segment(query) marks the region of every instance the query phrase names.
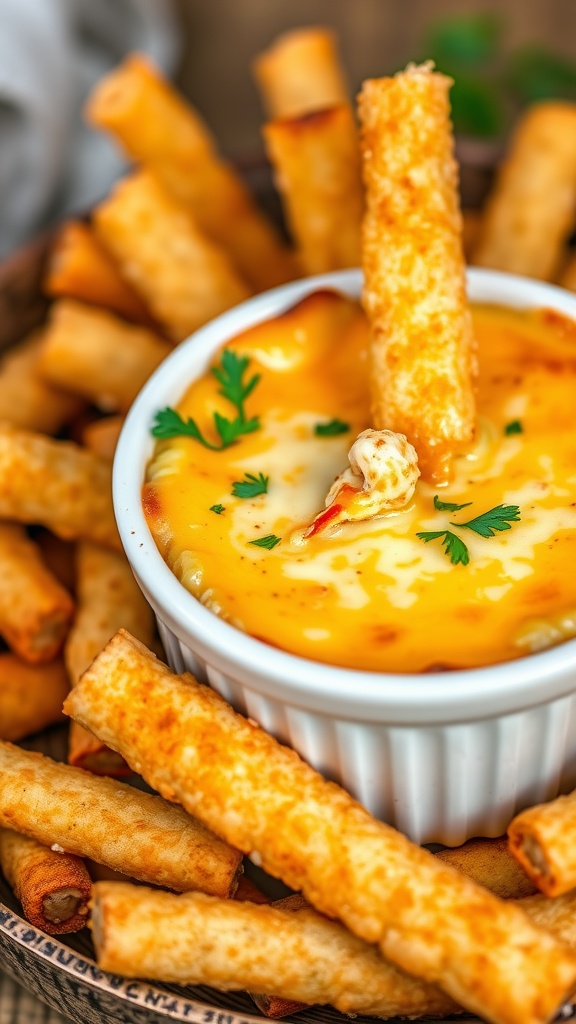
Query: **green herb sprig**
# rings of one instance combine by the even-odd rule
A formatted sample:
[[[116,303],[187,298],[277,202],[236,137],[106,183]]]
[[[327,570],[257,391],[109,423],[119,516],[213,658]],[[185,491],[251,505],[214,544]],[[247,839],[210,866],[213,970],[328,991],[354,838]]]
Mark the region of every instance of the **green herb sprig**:
[[[249,544],[269,550],[272,550],[275,546],[281,542],[281,538],[274,534],[270,534],[250,541]]]
[[[334,437],[350,431],[350,425],[336,418],[333,419],[324,423],[317,423],[314,428],[315,435],[319,437]]]
[[[260,472],[257,476],[250,473],[245,473],[245,479],[241,481],[235,481],[232,486],[232,495],[244,499],[249,499],[267,493],[269,481],[269,477]]]
[[[523,433],[523,428],[522,424],[520,420],[516,419],[516,420],[511,421],[505,426],[504,431],[505,436],[510,436]]]
[[[237,441],[240,436],[259,430],[260,424],[258,417],[247,418],[245,412],[245,402],[260,380],[260,375],[256,374],[246,381],[245,374],[249,364],[249,358],[239,356],[230,349],[224,349],[219,365],[212,368],[212,372],[220,384],[218,393],[228,400],[236,408],[237,414],[234,419],[229,419],[216,412],[213,417],[215,430],[220,439],[220,444],[214,444],[207,439],[193,419],[184,420],[177,411],[169,406],[157,413],[151,432],[154,437],[164,440],[179,436],[190,436],[210,450],[219,451],[229,447]]]
[[[216,504],[212,506],[208,509],[218,515],[220,515],[224,512],[225,508],[222,504]]]
[[[518,506],[512,505],[499,505],[467,522],[450,522],[450,526],[460,529],[469,529],[485,539],[493,537],[496,532],[503,532],[511,529],[512,523],[520,521],[520,510]],[[469,552],[466,545],[458,535],[447,529],[436,531],[422,531],[415,535],[426,543],[434,540],[441,539],[444,547],[444,553],[449,557],[452,564],[468,565],[470,560]],[[434,507],[440,511],[456,512],[470,506],[471,502],[460,505],[441,501],[437,495],[434,495]]]

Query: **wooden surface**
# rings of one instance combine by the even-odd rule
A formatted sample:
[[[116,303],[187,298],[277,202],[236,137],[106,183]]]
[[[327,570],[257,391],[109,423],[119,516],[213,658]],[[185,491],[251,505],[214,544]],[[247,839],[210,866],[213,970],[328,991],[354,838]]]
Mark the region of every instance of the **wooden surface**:
[[[548,46],[571,57],[576,57],[576,0],[409,0],[209,0],[177,0],[183,27],[185,52],[179,77],[181,85],[206,116],[225,152],[232,155],[243,155],[260,149],[259,128],[262,118],[258,96],[249,72],[250,60],[281,31],[305,24],[327,24],[337,32],[352,88],[355,92],[363,78],[391,73],[410,60],[423,58],[422,39],[427,26],[439,17],[457,13],[488,11],[499,13],[505,23],[505,47],[510,50],[531,43]]]

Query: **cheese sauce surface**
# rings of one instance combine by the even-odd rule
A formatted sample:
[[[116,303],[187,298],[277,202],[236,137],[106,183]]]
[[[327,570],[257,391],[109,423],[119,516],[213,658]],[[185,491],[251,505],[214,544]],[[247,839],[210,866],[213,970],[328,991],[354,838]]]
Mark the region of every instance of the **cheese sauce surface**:
[[[212,451],[190,436],[158,441],[143,490],[144,509],[159,550],[180,581],[212,611],[261,640],[307,658],[357,669],[409,672],[479,666],[508,660],[576,636],[576,324],[548,310],[521,312],[491,307],[472,307],[479,361],[477,435],[473,445],[455,460],[452,482],[440,490],[420,481],[408,506],[371,520],[328,525],[307,538],[303,534],[321,510],[333,481],[348,465],[347,453],[358,434],[369,426],[368,327],[359,305],[335,292],[317,292],[283,314],[236,337],[226,347],[250,360],[245,376],[261,375],[245,404],[246,417],[259,417],[259,428],[221,451]],[[183,419],[193,418],[207,439],[216,444],[214,412],[233,420],[237,411],[219,392],[219,383],[209,370],[186,393],[177,408]],[[520,520],[489,538],[460,526],[500,505],[519,506]],[[469,564],[453,564],[440,537],[424,543],[417,533],[447,531],[456,534],[468,549]],[[246,474],[268,477],[267,492],[246,498],[233,496],[234,484],[246,480]],[[436,509],[435,493],[442,502],[470,506],[455,512]],[[336,419],[349,428],[325,427]],[[265,538],[270,548],[252,543]]]

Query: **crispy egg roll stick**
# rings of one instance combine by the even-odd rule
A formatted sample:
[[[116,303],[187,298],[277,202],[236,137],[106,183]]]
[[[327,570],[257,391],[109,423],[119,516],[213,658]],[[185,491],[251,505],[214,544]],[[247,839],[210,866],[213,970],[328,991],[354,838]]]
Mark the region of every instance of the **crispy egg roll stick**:
[[[349,103],[349,91],[339,57],[333,32],[323,27],[307,27],[280,34],[268,49],[259,55],[253,63],[252,70],[261,94],[264,106],[270,118],[291,118],[343,103]]]
[[[348,932],[343,926],[318,914],[310,907],[297,911],[243,902],[218,900],[197,894],[176,896],[118,882],[98,882],[93,887],[92,931],[100,968],[119,974],[187,984],[207,984],[221,990],[254,990],[303,1003],[330,1003],[342,1011],[393,1017],[399,1014],[443,1013],[458,1010],[454,1003],[435,989],[410,978],[383,961],[377,949]]]
[[[90,123],[113,134],[128,156],[154,173],[170,193],[192,213],[201,230],[229,253],[239,272],[255,290],[263,290],[285,282],[293,276],[294,269],[291,256],[275,229],[256,205],[235,170],[218,156],[213,137],[193,107],[183,99],[147,58],[133,53],[118,67],[98,83],[87,106],[87,116]]]
[[[297,247],[297,253],[305,273],[312,274],[356,266],[360,263],[360,232],[363,203],[358,132],[350,105],[343,104],[295,119],[276,120],[267,124],[263,131],[269,157],[274,168],[289,225]]]
[[[97,240],[88,224],[70,219],[61,227],[51,250],[43,283],[44,291],[52,297],[68,297],[98,306],[102,306],[139,323],[150,324],[151,317],[142,300],[122,276],[110,256]]]
[[[94,658],[117,631],[123,627],[149,646],[153,644],[154,632],[153,613],[136,582],[128,562],[124,555],[84,541],[77,546],[77,612],[65,646],[65,659],[71,683],[74,686]],[[122,758],[76,722],[71,722],[68,762],[98,774],[113,775],[125,775],[129,770]]]
[[[0,424],[0,517],[24,523],[44,525],[63,539],[89,539],[117,549],[121,546],[114,518],[111,489],[111,465],[109,460],[101,458],[71,442],[54,440],[43,435]]]
[[[576,104],[564,102],[545,102],[530,107],[522,117],[513,136],[509,153],[499,169],[496,183],[487,204],[479,240],[472,254],[472,264],[546,280],[553,279],[562,259],[564,244],[573,227],[576,213]]]
[[[120,415],[115,415],[91,422],[83,429],[82,440],[84,445],[96,454],[106,458],[113,459],[120,433],[124,424],[124,417]]]
[[[0,361],[0,419],[16,427],[38,431],[42,433],[55,434],[81,410],[83,404],[77,397],[60,390],[43,378],[38,371],[38,360],[42,345],[43,330],[37,330],[5,353]]]
[[[62,299],[52,306],[49,322],[44,335],[39,361],[39,370],[43,377],[58,387],[81,396],[105,411],[127,411],[137,394],[151,374],[172,349],[166,341],[145,327],[129,324],[112,313],[86,305],[71,299]]]
[[[507,838],[505,836],[495,839],[478,838],[470,840],[460,847],[441,850],[435,856],[463,873],[502,899],[519,899],[532,895],[537,891],[535,885],[522,869],[510,851]]]
[[[523,869],[538,888],[548,896],[559,896],[576,886],[576,851],[574,845],[574,834],[576,827],[576,790],[568,795],[559,797],[548,803],[529,808],[515,817],[508,830],[511,851]]]
[[[26,918],[31,924],[50,934],[63,934],[77,931],[86,925],[92,882],[82,859],[72,855],[57,853],[34,840],[8,829],[0,828],[0,868],[21,904]]]
[[[115,749],[167,798],[178,802],[272,874],[299,891],[324,914],[341,919],[358,937],[379,945],[381,952],[398,966],[442,987],[455,1001],[499,1024],[547,1021],[576,985],[576,958],[548,935],[535,928],[517,908],[501,901],[388,826],[376,820],[337,785],[326,781],[294,753],[230,708],[223,699],[188,675],[176,676],[123,630],[107,645],[66,700],[65,711]]]
[[[20,524],[0,522],[0,633],[11,648],[25,660],[34,663],[51,661],[62,647],[74,612],[74,603],[69,593],[46,566],[39,548]]]
[[[212,318],[248,297],[250,291],[233,266],[226,252],[206,237],[197,226],[189,212],[171,196],[151,173],[139,171],[120,182],[110,196],[94,210],[94,224],[98,235],[136,289],[146,300],[155,316],[175,342],[179,342]]]
[[[59,659],[42,665],[31,665],[12,653],[0,653],[0,739],[15,742],[63,721],[62,705],[69,689],[69,681],[63,661]]]
[[[366,210],[363,226],[364,305],[371,327],[372,398],[374,427],[403,433],[417,450],[423,478],[438,483],[449,478],[452,457],[473,437],[475,417],[473,386],[474,355],[471,318],[467,303],[456,170],[449,116],[449,90],[452,80],[423,66],[410,68],[392,78],[365,81],[359,100],[366,193]]]
[[[165,802],[161,797],[142,792],[124,783],[100,777],[3,742],[0,746],[0,827],[11,828],[48,846],[56,845],[68,853],[89,857],[130,877],[178,891],[194,889],[225,897],[234,892],[242,856],[181,809]]]

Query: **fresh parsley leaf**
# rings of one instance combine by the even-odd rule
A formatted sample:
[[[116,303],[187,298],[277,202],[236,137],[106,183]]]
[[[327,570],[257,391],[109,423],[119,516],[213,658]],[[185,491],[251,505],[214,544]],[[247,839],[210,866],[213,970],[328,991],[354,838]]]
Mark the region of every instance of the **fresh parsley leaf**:
[[[271,550],[281,541],[281,538],[272,534],[250,541],[249,544],[266,549]]]
[[[213,450],[218,450],[219,446],[212,444],[205,439],[195,421],[190,418],[185,422],[177,411],[170,407],[166,408],[157,412],[151,432],[154,437],[164,440],[179,436],[189,436],[201,442],[204,446]]]
[[[260,380],[260,375],[256,374],[249,381],[244,382],[243,378],[250,361],[248,356],[238,356],[233,350],[225,349],[222,354],[220,365],[212,368],[212,372],[220,384],[219,394],[228,399],[238,409],[239,419],[244,420],[244,403]]]
[[[314,432],[316,436],[323,437],[331,437],[340,435],[349,431],[350,425],[336,418],[324,423],[318,423],[315,425]]]
[[[436,510],[443,511],[456,512],[471,505],[473,503],[458,504],[440,501],[438,495],[434,495],[434,506]]]
[[[209,510],[217,514],[217,515],[221,515],[223,512],[225,507],[221,504],[216,504],[212,506],[211,506]]]
[[[505,425],[504,432],[505,436],[509,436],[523,433],[523,428],[522,424],[520,420],[514,420]]]
[[[520,507],[509,505],[499,505],[468,522],[455,524],[453,523],[449,524],[462,528],[466,528],[471,530],[484,538],[489,538],[494,536],[496,532],[502,532],[511,529],[511,523],[516,522],[520,520]]]
[[[467,547],[461,539],[455,534],[450,531],[432,531],[430,532],[421,532],[417,533],[417,537],[427,543],[436,539],[443,538],[444,553],[450,557],[451,563],[455,565],[459,564],[468,565],[469,561],[469,552]]]
[[[215,411],[214,416],[214,427],[220,439],[221,444],[214,444],[206,439],[193,419],[189,419],[185,422],[177,411],[169,407],[157,412],[151,433],[155,438],[164,439],[180,436],[190,436],[210,450],[218,451],[233,445],[240,436],[257,431],[260,426],[259,417],[245,418],[244,402],[254,389],[260,379],[259,375],[253,375],[249,381],[244,381],[244,374],[249,364],[249,357],[240,357],[230,350],[225,350],[222,355],[220,365],[212,368],[212,372],[221,385],[218,393],[226,398],[236,407],[237,416],[232,420]]]
[[[258,476],[250,473],[245,473],[245,479],[242,481],[234,481],[232,489],[232,495],[244,499],[252,498],[267,493],[269,477],[259,472]]]

